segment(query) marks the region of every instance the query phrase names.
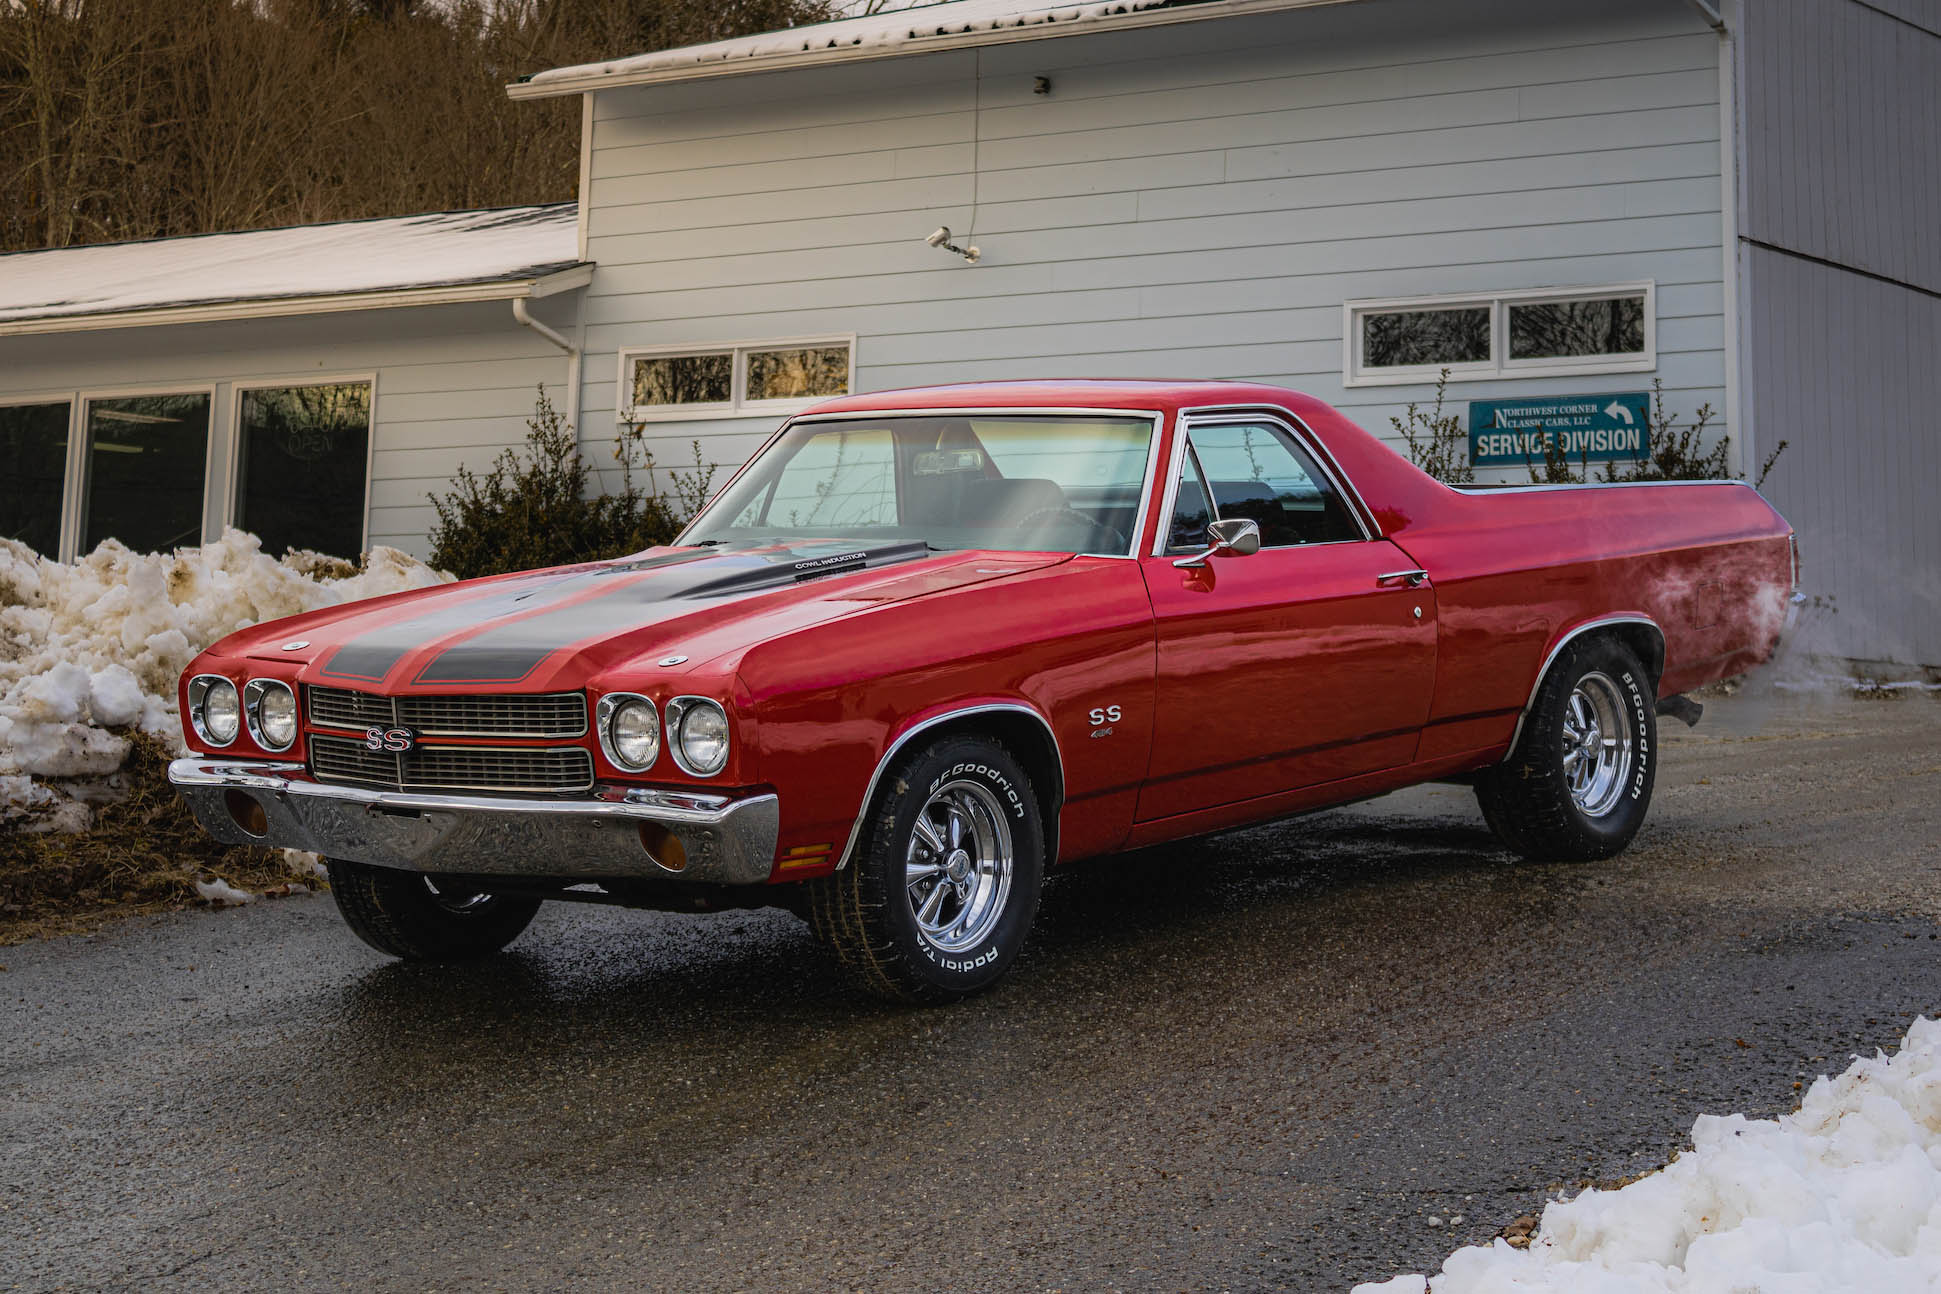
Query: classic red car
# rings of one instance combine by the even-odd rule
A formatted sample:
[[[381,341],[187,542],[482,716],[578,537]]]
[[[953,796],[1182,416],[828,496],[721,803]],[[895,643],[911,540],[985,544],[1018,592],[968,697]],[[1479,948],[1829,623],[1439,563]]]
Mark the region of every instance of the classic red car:
[[[481,956],[513,940],[547,898],[693,910],[756,905],[793,907],[865,987],[892,998],[942,1002],[993,983],[1020,951],[1050,865],[1269,820],[1433,780],[1472,781],[1493,831],[1526,857],[1588,861],[1618,852],[1638,830],[1653,791],[1660,707],[1691,713],[1684,691],[1749,669],[1774,651],[1796,578],[1789,526],[1752,488],[1736,482],[1460,490],[1435,482],[1323,403],[1284,389],[1230,383],[1069,381],[950,386],[840,398],[788,420],[672,545],[619,559],[408,592],[262,625],[230,636],[196,659],[180,685],[190,756],[170,776],[216,838],[321,852],[342,914],[367,943],[405,959]]]

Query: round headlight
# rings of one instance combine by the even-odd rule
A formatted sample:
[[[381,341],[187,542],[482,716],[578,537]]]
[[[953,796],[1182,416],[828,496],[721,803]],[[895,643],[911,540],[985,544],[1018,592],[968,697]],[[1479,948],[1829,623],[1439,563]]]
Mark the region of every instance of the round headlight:
[[[286,684],[273,680],[256,679],[249,682],[244,688],[244,709],[252,739],[265,749],[275,751],[285,750],[293,743],[297,728],[297,708],[294,693]]]
[[[634,694],[617,693],[604,696],[599,703],[597,718],[601,742],[608,759],[618,767],[630,771],[643,771],[654,763],[659,753],[661,729],[659,714],[650,699]]]
[[[679,765],[692,775],[705,777],[720,772],[727,762],[729,750],[729,725],[725,712],[717,702],[705,698],[683,697],[670,702],[670,720],[676,727],[674,748]]]
[[[205,675],[192,679],[190,687],[191,723],[205,742],[224,747],[234,741],[241,724],[241,705],[236,686],[227,678]]]

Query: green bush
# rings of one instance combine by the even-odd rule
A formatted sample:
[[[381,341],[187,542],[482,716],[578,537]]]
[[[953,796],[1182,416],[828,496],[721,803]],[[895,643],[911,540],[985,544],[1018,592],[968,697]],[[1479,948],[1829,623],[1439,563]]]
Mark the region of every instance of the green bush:
[[[641,444],[639,427],[631,427],[616,440],[615,457],[621,466],[622,487],[617,493],[587,495],[590,468],[579,452],[575,430],[556,412],[542,385],[523,448],[505,449],[483,477],[461,466],[453,490],[442,498],[428,494],[439,518],[431,533],[431,564],[462,579],[622,556],[671,540],[708,495],[714,469],[702,463],[697,440],[693,472],[673,472],[673,504],[654,488],[654,460]],[[646,472],[647,487],[636,484],[636,469]]]

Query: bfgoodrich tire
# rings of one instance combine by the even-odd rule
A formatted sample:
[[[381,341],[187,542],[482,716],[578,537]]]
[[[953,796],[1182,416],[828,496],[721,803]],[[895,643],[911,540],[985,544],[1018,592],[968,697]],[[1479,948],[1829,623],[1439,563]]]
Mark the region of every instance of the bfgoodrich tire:
[[[856,857],[841,871],[810,885],[810,922],[853,981],[866,991],[891,1001],[938,1005],[987,988],[1005,973],[1021,948],[1038,908],[1044,868],[1045,836],[1039,803],[1027,774],[1011,753],[996,741],[972,737],[944,737],[898,760],[884,776],[868,813]]]
[[[1634,653],[1615,638],[1593,635],[1573,641],[1550,667],[1509,759],[1481,775],[1475,787],[1486,821],[1498,838],[1513,851],[1533,860],[1587,861],[1611,857],[1627,847],[1646,817],[1654,785],[1657,744],[1654,683]]]
[[[540,900],[479,893],[423,874],[326,859],[332,893],[342,917],[357,936],[379,952],[410,961],[465,961],[491,955],[511,943],[528,925],[540,906]]]

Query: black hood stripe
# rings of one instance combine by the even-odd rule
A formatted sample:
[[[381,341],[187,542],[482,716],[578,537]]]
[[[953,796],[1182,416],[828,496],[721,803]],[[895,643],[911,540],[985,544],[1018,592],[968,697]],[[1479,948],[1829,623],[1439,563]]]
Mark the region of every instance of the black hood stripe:
[[[530,611],[582,590],[599,571],[572,576],[546,575],[517,580],[478,597],[443,600],[430,611],[380,626],[337,647],[319,670],[319,677],[381,683],[409,651],[448,633],[501,616]]]
[[[561,605],[556,598],[543,613],[506,620],[452,645],[427,662],[412,681],[417,684],[514,684],[522,681],[554,654],[584,642],[692,613],[697,604],[728,602],[795,585],[808,578],[846,574],[921,557],[929,551],[923,544],[906,544],[869,550],[841,541],[809,547],[777,547],[752,552],[731,550],[685,554],[678,564],[655,559],[610,568],[613,574],[633,574],[652,566],[685,565],[687,570],[666,571],[651,579],[629,580],[607,592]]]

